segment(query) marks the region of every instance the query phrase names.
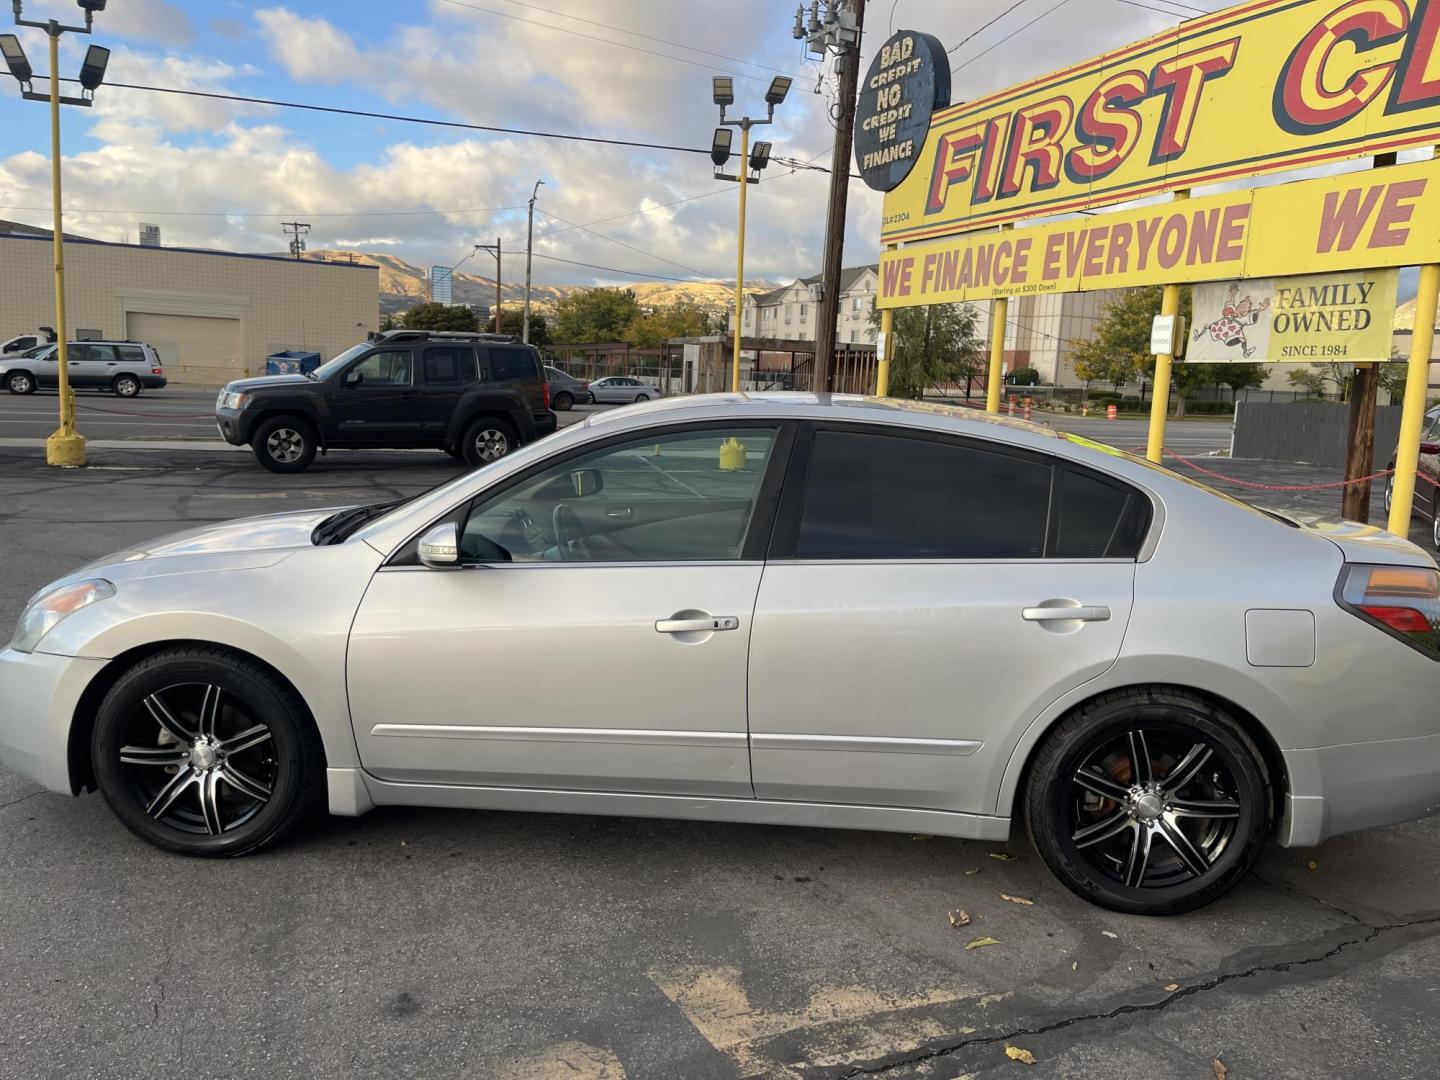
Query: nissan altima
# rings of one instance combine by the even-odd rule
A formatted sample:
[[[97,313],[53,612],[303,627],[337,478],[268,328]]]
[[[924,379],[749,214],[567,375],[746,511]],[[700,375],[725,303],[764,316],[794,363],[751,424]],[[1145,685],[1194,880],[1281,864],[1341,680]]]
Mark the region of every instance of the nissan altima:
[[[913,832],[1002,841],[1021,820],[1044,863],[1079,896],[1123,912],[1174,913],[1208,903],[1236,884],[1270,836],[1289,847],[1425,815],[1440,805],[1440,571],[1421,549],[1372,527],[1304,523],[1251,508],[1128,455],[1044,428],[954,409],[876,399],[780,394],[675,398],[598,415],[407,502],[289,513],[202,527],[117,553],[43,588],[30,602],[0,663],[0,759],[56,793],[99,790],[125,825],[158,848],[196,856],[243,855],[278,840],[315,806],[346,816],[392,804],[670,817]],[[574,678],[551,678],[552,656],[565,655]]]

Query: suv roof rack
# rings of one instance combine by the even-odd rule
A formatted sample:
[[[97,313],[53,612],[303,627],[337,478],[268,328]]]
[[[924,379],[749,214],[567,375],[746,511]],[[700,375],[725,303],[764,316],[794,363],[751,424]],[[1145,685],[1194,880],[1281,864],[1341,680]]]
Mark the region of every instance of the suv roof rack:
[[[398,343],[437,340],[518,343],[520,339],[514,335],[508,334],[449,331],[439,331],[401,328],[386,331],[370,332],[367,336],[371,343],[385,342]]]

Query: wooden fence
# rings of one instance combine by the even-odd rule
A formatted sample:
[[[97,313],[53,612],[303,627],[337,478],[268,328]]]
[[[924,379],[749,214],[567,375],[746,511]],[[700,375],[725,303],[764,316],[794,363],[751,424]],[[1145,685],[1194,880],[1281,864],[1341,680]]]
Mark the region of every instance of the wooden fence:
[[[1243,400],[1237,403],[1232,452],[1232,457],[1292,462],[1303,462],[1345,468],[1348,445],[1349,404],[1318,402],[1274,404]],[[1398,441],[1402,409],[1398,405],[1377,408],[1374,458],[1377,468],[1384,468]]]

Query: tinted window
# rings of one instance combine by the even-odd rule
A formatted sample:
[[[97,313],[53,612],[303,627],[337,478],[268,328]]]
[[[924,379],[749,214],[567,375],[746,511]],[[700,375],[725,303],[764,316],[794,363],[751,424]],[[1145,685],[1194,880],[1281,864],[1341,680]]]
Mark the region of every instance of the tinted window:
[[[147,362],[146,354],[141,346],[124,345],[115,347],[122,362],[143,364]]]
[[[475,378],[475,364],[473,351],[469,348],[455,347],[432,348],[426,350],[424,357],[425,383],[431,386],[456,386],[473,382]]]
[[[67,351],[67,359],[73,361],[86,361],[111,362],[115,360],[114,346],[102,345],[78,345],[72,344]]]
[[[370,355],[350,370],[347,379],[358,373],[363,377],[362,386],[386,386],[409,385],[411,381],[411,355],[407,352],[381,352]]]
[[[795,557],[817,559],[1038,558],[1043,554],[1049,506],[1051,467],[1026,459],[955,443],[855,432],[820,431],[816,434],[811,455]]]
[[[1054,556],[1061,558],[1134,558],[1138,553],[1149,519],[1149,502],[1133,490],[1084,472],[1066,468],[1063,472],[1059,486],[1059,526]]]
[[[462,533],[461,552],[468,561],[565,562],[711,561],[739,559],[777,432],[772,428],[739,428],[670,433],[618,444],[569,459],[541,471],[472,510]],[[738,440],[742,447],[736,451],[730,441]]]
[[[538,378],[537,364],[533,354],[527,349],[522,348],[490,347],[489,352],[491,378],[497,381],[513,381],[534,380]]]

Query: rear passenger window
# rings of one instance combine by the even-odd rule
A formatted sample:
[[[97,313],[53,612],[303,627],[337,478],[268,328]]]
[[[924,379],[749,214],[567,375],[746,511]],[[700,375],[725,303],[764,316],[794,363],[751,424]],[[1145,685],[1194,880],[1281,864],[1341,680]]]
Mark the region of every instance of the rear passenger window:
[[[1043,555],[1049,510],[1051,469],[1048,465],[1012,455],[949,442],[857,432],[821,431],[814,438],[795,555],[802,559],[993,559],[1038,558]]]
[[[473,382],[475,378],[475,365],[473,351],[467,348],[454,347],[432,348],[426,351],[424,361],[425,383],[430,386],[456,386]]]
[[[1054,556],[1060,558],[1136,558],[1150,519],[1149,502],[1134,490],[1081,471],[1067,468],[1062,471],[1058,494],[1059,525]]]
[[[539,378],[536,361],[532,352],[524,348],[490,347],[489,352],[491,378],[496,381],[533,381]]]
[[[138,346],[130,346],[123,345],[115,347],[121,362],[130,363],[145,363],[147,359],[144,350]]]

